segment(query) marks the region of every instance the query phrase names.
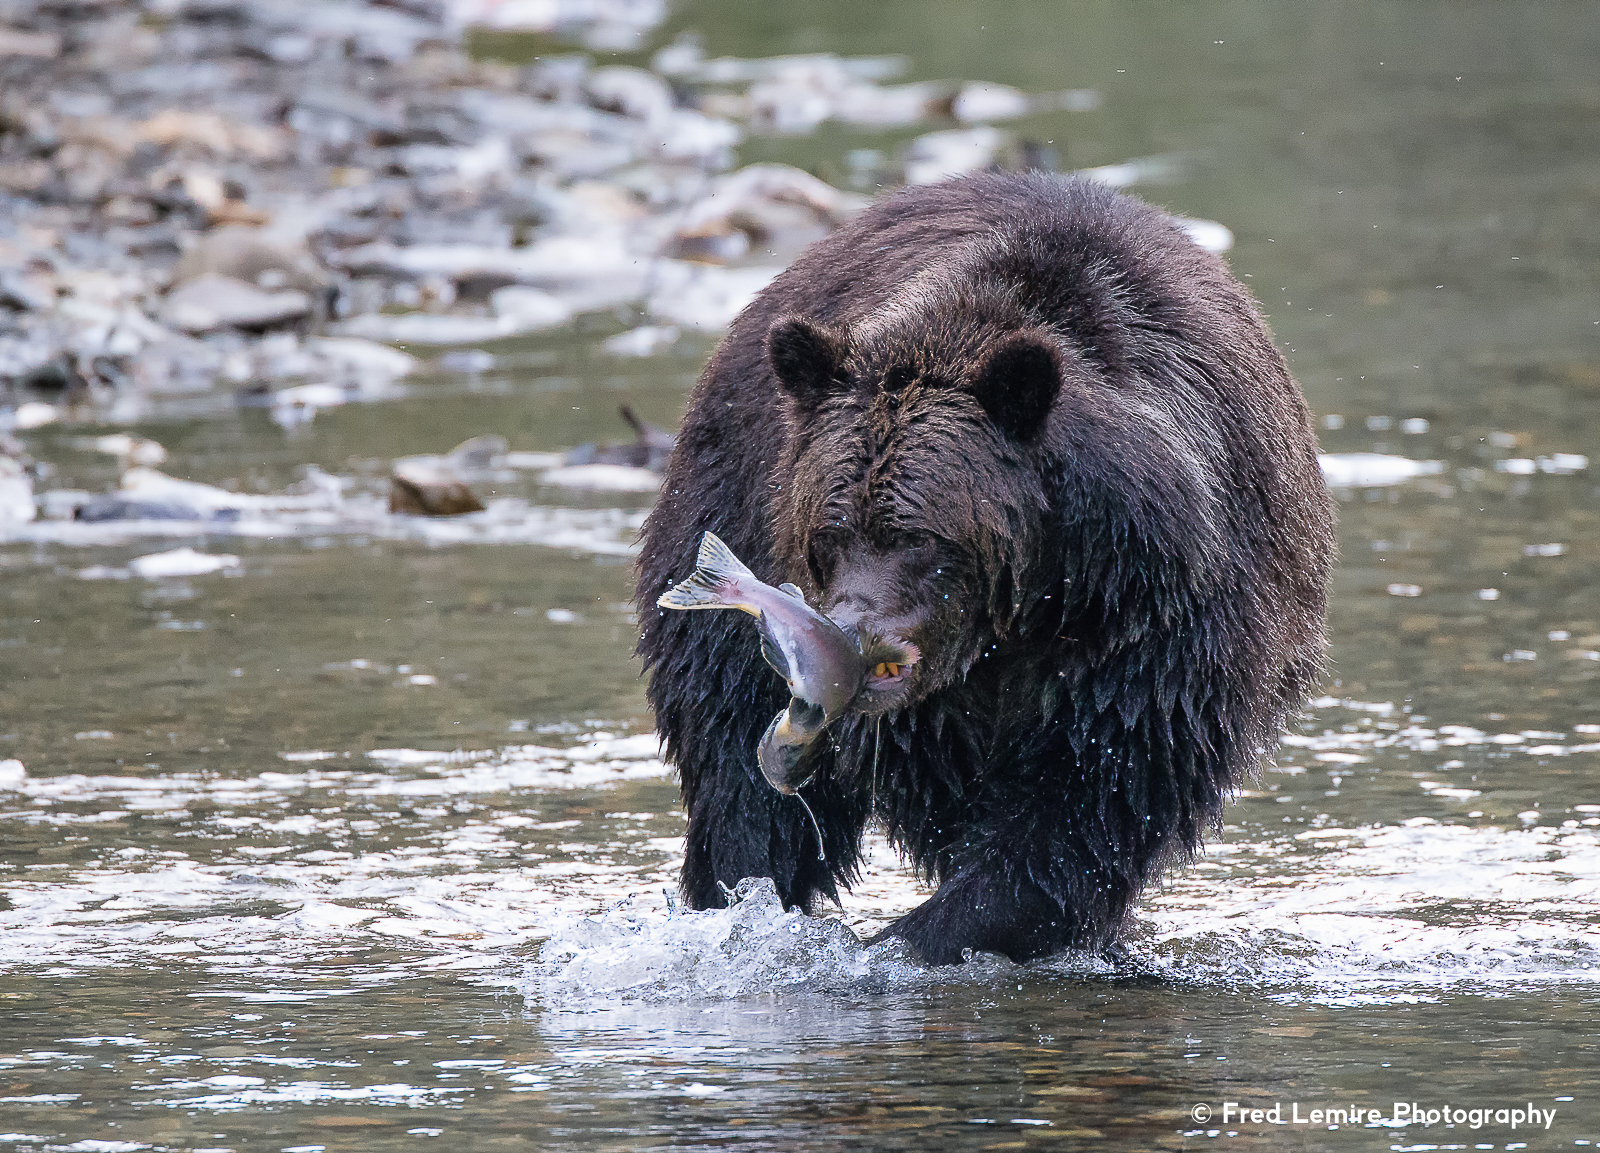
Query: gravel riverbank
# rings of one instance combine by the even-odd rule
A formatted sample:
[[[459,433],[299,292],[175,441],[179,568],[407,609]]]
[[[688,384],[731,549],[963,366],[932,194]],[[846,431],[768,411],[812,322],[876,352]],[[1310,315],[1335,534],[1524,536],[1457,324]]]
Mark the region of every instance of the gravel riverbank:
[[[418,367],[472,371],[491,359],[480,351],[445,351],[566,326],[585,313],[612,312],[625,328],[604,343],[609,356],[652,356],[690,332],[717,334],[795,253],[869,203],[865,192],[991,166],[1051,166],[1052,152],[990,122],[1095,107],[1093,91],[1034,94],[978,81],[893,82],[904,60],[821,55],[709,60],[691,34],[644,52],[667,10],[659,3],[594,0],[549,5],[510,0],[143,0],[0,0],[0,437],[4,437],[8,520],[34,519],[23,432],[58,421],[126,426],[192,398],[198,412],[233,402],[268,407],[286,428],[348,401],[388,399]],[[900,149],[851,154],[860,190],[845,191],[784,163],[737,165],[738,147],[750,135],[808,134],[830,120],[861,130],[929,128]],[[473,26],[538,32],[574,47],[521,66],[475,58],[467,49]],[[1159,159],[1098,170],[1101,180],[1128,184],[1163,172]],[[1225,248],[1227,230],[1193,221],[1199,242]],[[41,500],[44,516],[72,515],[71,502]],[[604,64],[618,49],[649,66]]]

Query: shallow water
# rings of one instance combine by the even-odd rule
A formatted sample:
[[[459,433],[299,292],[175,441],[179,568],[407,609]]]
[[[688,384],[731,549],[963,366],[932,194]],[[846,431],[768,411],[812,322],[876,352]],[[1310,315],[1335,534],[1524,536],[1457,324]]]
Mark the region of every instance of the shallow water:
[[[1592,132],[1600,20],[1585,6],[1505,3],[1292,9],[1244,2],[1168,8],[831,4],[796,10],[686,3],[663,36],[696,28],[713,56],[825,51],[906,54],[911,78],[963,77],[1103,94],[1097,111],[1043,114],[1010,127],[1057,149],[1065,168],[1171,156],[1170,176],[1140,194],[1235,232],[1231,263],[1257,291],[1323,425],[1324,450],[1442,462],[1403,484],[1344,489],[1328,690],[1236,804],[1207,856],[1146,897],[1128,954],[1115,968],[1081,959],[927,972],[852,940],[919,898],[884,846],[832,925],[748,900],[716,915],[668,909],[682,826],[669,769],[658,760],[631,650],[627,541],[647,498],[557,491],[524,472],[498,481],[488,514],[400,531],[381,514],[158,538],[37,526],[0,545],[0,762],[0,822],[0,1140],[19,1150],[515,1148],[1190,1148],[1220,1143],[1343,1149],[1566,1148],[1600,1141],[1600,463],[1600,357],[1593,227],[1600,163]],[[616,404],[672,425],[709,342],[631,361],[599,352],[623,318],[499,345],[494,369],[416,377],[396,399],[333,408],[290,430],[219,395],[172,401],[130,430],[166,444],[172,475],[281,493],[314,464],[376,502],[388,461],[496,431],[525,453],[621,436]],[[825,129],[805,137],[751,138],[741,158],[798,161],[845,185],[854,151],[892,150],[914,133]],[[104,489],[116,472],[63,425],[27,437],[67,487]],[[240,558],[229,572],[161,580],[115,579],[133,558],[181,545]],[[1394,1116],[1397,1101],[1428,1108],[1555,1109],[1549,1129],[1503,1120],[1421,1123]],[[1282,1111],[1283,1125],[1222,1119],[1225,1101]],[[1378,1121],[1297,1123],[1327,1108],[1381,1110]],[[498,40],[495,51],[542,51],[541,43]]]

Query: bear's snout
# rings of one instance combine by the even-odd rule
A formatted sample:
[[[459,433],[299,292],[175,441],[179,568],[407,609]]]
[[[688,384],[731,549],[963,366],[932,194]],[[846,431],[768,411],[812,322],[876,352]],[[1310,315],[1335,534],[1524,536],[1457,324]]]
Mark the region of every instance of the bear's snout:
[[[921,612],[895,612],[863,598],[833,598],[824,613],[847,633],[855,637],[868,661],[866,681],[862,692],[852,704],[852,711],[875,714],[902,706],[917,694],[923,647],[927,642]]]
[[[824,614],[846,631],[855,633],[864,639],[872,638],[900,641],[916,641],[911,634],[921,629],[927,614],[916,602],[892,595],[892,582],[871,576],[846,573],[825,592],[822,601]]]

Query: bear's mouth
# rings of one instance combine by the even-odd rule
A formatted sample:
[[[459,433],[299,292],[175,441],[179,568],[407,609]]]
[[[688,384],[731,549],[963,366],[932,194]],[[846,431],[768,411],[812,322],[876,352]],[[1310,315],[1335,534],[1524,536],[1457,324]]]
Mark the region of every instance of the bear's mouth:
[[[880,713],[901,703],[915,679],[921,659],[921,653],[917,646],[900,638],[858,633],[866,666],[862,689],[853,705],[853,711],[871,714]]]
[[[829,715],[821,705],[793,695],[788,703],[773,719],[757,746],[757,762],[766,781],[781,793],[793,794],[810,780],[817,767],[811,751],[827,727],[839,714]],[[900,639],[864,634],[854,629],[865,672],[860,687],[844,712],[877,718],[905,703],[922,655],[916,645]]]
[[[887,661],[878,663],[870,669],[865,680],[865,686],[868,692],[877,693],[891,691],[909,683],[913,675],[915,662],[899,662]]]

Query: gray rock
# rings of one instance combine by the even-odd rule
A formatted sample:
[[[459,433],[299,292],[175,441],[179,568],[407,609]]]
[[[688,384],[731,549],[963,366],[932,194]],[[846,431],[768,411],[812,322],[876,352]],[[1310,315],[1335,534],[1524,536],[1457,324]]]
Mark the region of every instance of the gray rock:
[[[505,318],[422,313],[401,314],[367,314],[341,322],[335,329],[342,335],[358,337],[374,341],[403,344],[442,345],[473,344],[513,336],[520,330]]]
[[[521,332],[533,331],[558,326],[570,320],[573,314],[572,307],[556,296],[539,289],[518,285],[512,285],[497,290],[491,295],[490,302],[497,318]]]
[[[311,299],[301,291],[265,291],[241,280],[209,272],[174,289],[163,302],[161,312],[163,320],[173,327],[192,334],[206,333],[229,328],[260,330],[306,318],[311,313]]]
[[[907,150],[905,178],[907,184],[924,184],[980,170],[995,162],[1006,140],[999,130],[985,125],[972,128],[933,132],[915,139]]]
[[[279,234],[262,228],[234,225],[211,229],[196,241],[181,258],[176,269],[179,281],[191,281],[208,274],[229,277],[266,290],[292,289],[312,293],[325,289],[331,282],[329,275],[320,267],[303,241],[288,240]]]

